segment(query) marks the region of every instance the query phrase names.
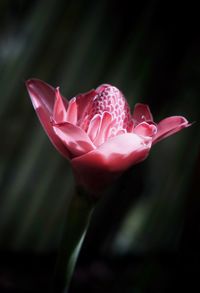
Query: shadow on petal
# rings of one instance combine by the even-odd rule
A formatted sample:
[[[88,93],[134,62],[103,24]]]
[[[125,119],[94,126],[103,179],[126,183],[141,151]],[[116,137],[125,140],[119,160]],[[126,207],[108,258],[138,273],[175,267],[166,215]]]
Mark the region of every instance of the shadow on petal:
[[[56,134],[60,139],[73,156],[80,156],[93,150],[96,148],[86,133],[79,127],[74,125],[67,122],[61,124],[55,125],[53,127]]]
[[[141,137],[135,134],[125,133],[127,134],[120,135],[111,139],[102,145],[98,148],[82,156],[72,159],[72,165],[78,182],[86,188],[94,191],[99,190],[104,188],[117,178],[120,174],[131,166],[145,159],[148,155],[149,151],[151,147],[151,138],[145,140]]]

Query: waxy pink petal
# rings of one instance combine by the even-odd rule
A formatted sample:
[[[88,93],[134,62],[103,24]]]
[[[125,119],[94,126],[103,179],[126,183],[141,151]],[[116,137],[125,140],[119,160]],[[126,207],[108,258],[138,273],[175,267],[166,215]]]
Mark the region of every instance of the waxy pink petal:
[[[31,79],[27,81],[26,82],[27,89],[31,98],[32,103],[34,107],[34,109],[36,109],[40,107],[45,108],[47,113],[49,114],[49,117],[52,116],[53,112],[54,105],[55,99],[55,90],[53,87],[42,81],[37,79]]]
[[[79,127],[74,125],[67,122],[64,122],[66,123],[55,125],[53,127],[56,134],[60,139],[69,151],[71,153],[72,157],[76,156],[80,156],[93,150],[96,148],[86,133]]]
[[[98,114],[96,114],[92,119],[89,124],[89,126],[87,132],[88,136],[90,137],[91,141],[94,141],[98,133],[101,121],[101,116]]]
[[[93,99],[96,95],[97,94],[95,90],[92,90],[86,93],[82,94],[81,94],[77,96],[76,95],[77,111],[77,119],[79,122],[80,125],[81,123],[81,122],[85,115],[88,110],[88,108],[92,105],[90,104]]]
[[[68,122],[72,124],[76,124],[77,122],[77,109],[76,98],[73,98],[69,101],[68,106],[67,108],[65,102],[66,101],[61,95],[59,91],[59,88],[56,88],[55,95],[56,93],[56,97],[54,105],[53,114],[53,121],[57,123],[57,124],[61,123]]]
[[[146,121],[148,122],[153,121],[153,117],[149,108],[148,105],[139,103],[137,103],[134,108],[133,117],[133,118],[137,125],[138,124],[142,122]]]
[[[139,124],[134,128],[133,132],[136,134],[143,136],[147,136],[151,137],[155,135],[157,131],[157,127],[153,124],[149,124],[145,122],[143,122]]]
[[[72,159],[72,165],[79,182],[87,188],[89,185],[92,190],[104,189],[103,188],[121,173],[132,165],[137,163],[145,159],[148,155],[151,145],[152,139],[147,137],[144,141],[144,138],[132,133],[127,133],[122,135],[117,136],[107,141],[95,150],[92,151],[82,156]]]
[[[65,105],[61,95],[58,86],[55,91],[55,100],[53,110],[53,120],[57,123],[61,123],[69,120],[66,119],[68,118],[66,105]]]
[[[106,137],[110,128],[110,125],[112,121],[112,117],[110,113],[106,112],[104,112],[101,118],[99,129],[99,130],[95,139],[94,142],[95,145],[98,146],[104,143],[107,137]]]
[[[181,130],[182,129],[187,127],[191,125],[186,121],[188,120],[181,116],[171,116],[160,121],[157,126],[157,133],[153,139],[153,144],[154,144],[163,139]]]
[[[78,112],[77,107],[76,98],[72,98],[69,102],[67,112],[66,119],[65,121],[76,125],[77,121],[77,110]]]
[[[52,126],[51,120],[52,114],[53,116],[53,111],[55,100],[55,89],[47,84],[39,80],[35,79],[31,79],[26,82],[27,89],[31,98],[32,103],[42,125],[48,136],[53,144],[56,148],[63,156],[68,158],[69,154],[65,146],[59,138],[55,133]]]

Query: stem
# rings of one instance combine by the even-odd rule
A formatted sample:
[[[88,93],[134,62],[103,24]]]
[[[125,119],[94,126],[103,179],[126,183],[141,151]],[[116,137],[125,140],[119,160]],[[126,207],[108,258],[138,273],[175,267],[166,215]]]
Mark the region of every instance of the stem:
[[[75,266],[88,226],[91,214],[94,206],[94,202],[89,198],[88,194],[84,194],[84,191],[78,188],[75,193],[72,197],[68,207],[68,211],[66,217],[66,221],[64,226],[63,237],[61,244],[60,250],[58,256],[56,268],[54,292],[67,293],[69,288],[70,283]]]

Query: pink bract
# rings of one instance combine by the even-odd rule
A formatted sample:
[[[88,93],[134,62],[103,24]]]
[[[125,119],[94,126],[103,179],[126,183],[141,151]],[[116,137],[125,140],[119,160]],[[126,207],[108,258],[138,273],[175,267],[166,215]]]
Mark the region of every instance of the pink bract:
[[[107,84],[103,84],[96,89],[83,94],[79,94],[68,101],[61,95],[58,87],[54,88],[41,80],[35,79],[31,79],[25,82],[34,107],[43,127],[53,144],[62,155],[70,160],[78,183],[90,191],[95,192],[103,189],[108,185],[124,171],[133,165],[145,159],[148,155],[152,145],[165,138],[189,126],[188,120],[181,116],[173,116],[163,119],[157,124],[153,121],[153,117],[148,106],[140,103],[136,104],[132,115],[128,104],[122,93],[115,87]]]

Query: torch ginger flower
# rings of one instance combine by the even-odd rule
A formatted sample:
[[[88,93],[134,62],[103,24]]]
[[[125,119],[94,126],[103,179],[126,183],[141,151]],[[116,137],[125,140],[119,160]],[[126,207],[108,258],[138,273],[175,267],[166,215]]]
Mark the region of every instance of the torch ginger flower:
[[[163,119],[157,125],[153,120],[152,115],[148,106],[140,103],[136,104],[132,115],[128,104],[122,93],[116,87],[106,84],[99,86],[96,90],[92,90],[84,94],[80,94],[68,101],[61,95],[58,87],[54,88],[42,81],[36,79],[32,79],[25,82],[34,107],[42,125],[53,144],[62,155],[70,160],[78,183],[90,191],[97,191],[103,189],[108,185],[124,171],[133,165],[145,159],[148,155],[152,145],[190,125],[183,116],[173,116]]]

